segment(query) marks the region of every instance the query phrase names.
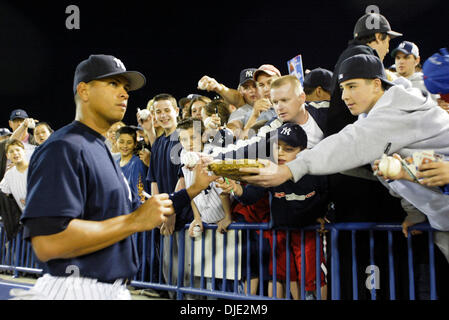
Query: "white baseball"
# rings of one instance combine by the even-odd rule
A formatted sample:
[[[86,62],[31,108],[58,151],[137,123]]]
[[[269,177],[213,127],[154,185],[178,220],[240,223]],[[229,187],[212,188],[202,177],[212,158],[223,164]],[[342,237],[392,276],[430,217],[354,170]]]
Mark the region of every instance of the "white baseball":
[[[193,229],[193,237],[195,238],[201,235],[202,232],[200,227],[199,225],[195,225]]]
[[[392,178],[396,176],[400,173],[402,168],[401,163],[398,159],[397,159],[393,157],[389,156],[387,157],[382,159],[379,164],[379,169],[385,177],[390,177]]]
[[[188,168],[192,168],[197,164],[200,159],[200,157],[194,152],[186,152],[181,154],[181,162]]]
[[[212,117],[207,117],[204,121],[204,125],[207,129],[207,127],[214,129],[218,128],[217,127],[217,126],[213,121]]]
[[[203,79],[199,81],[198,84],[198,88],[201,90],[206,90],[207,85],[206,80],[207,79]]]
[[[139,115],[142,120],[146,120],[149,116],[150,115],[150,111],[146,109],[142,109],[144,110],[140,110],[138,111]]]

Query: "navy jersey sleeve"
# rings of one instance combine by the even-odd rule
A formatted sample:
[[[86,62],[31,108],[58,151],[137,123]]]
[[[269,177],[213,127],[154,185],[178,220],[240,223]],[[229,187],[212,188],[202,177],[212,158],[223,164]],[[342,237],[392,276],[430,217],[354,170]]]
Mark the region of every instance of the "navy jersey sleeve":
[[[24,225],[24,235],[25,239],[39,235],[46,235],[58,233],[64,231],[71,220],[80,217],[83,212],[83,205],[87,196],[87,189],[85,188],[84,173],[84,169],[80,161],[80,153],[69,144],[63,142],[59,142],[48,145],[45,149],[40,150],[33,155],[28,170],[27,192],[26,207],[21,219]]]
[[[27,205],[22,218],[23,222],[26,228],[28,219],[45,217],[58,218],[62,217],[67,218],[78,218],[82,216],[84,204],[87,196],[86,178],[85,169],[82,163],[80,150],[73,145],[65,142],[57,141],[34,153],[30,162],[27,181],[27,196],[26,201]],[[40,224],[32,224],[37,228]],[[32,234],[36,234],[34,230]]]

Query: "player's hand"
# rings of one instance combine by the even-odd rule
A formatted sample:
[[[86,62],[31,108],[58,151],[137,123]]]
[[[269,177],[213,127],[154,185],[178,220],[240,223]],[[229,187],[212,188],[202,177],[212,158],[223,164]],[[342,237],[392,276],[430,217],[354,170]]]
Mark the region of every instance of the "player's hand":
[[[422,184],[430,187],[437,186],[443,186],[449,183],[449,161],[437,161],[439,162],[434,162],[423,164],[418,168],[417,178],[421,178],[425,178],[419,182]]]
[[[167,217],[174,214],[174,209],[171,201],[168,194],[164,193],[162,194],[154,195],[143,203],[137,210],[133,212],[134,222],[136,224],[136,228],[140,231],[145,231],[150,230],[158,226],[167,221]]]
[[[215,79],[205,75],[198,81],[198,89],[202,90],[219,92],[223,89],[223,85],[219,83]]]
[[[266,166],[262,168],[240,168],[239,171],[245,173],[253,175],[246,175],[241,178],[250,184],[251,184],[263,187],[268,187],[277,186],[292,178],[293,176],[290,170],[287,165],[278,165],[268,160],[263,159],[259,159],[259,162]]]

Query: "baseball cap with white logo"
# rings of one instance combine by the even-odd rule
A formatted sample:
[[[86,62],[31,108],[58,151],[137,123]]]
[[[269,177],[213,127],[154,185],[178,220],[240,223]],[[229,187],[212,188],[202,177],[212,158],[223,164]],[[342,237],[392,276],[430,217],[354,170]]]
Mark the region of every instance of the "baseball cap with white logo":
[[[419,50],[416,44],[412,42],[408,41],[404,41],[400,43],[399,46],[392,51],[391,54],[392,57],[395,58],[396,54],[398,51],[402,52],[407,55],[409,55],[411,54],[415,56],[415,58],[418,58],[419,56]]]
[[[254,68],[246,68],[248,69],[243,69],[240,73],[239,85],[243,85],[246,81],[250,81],[254,82],[254,72],[258,69]]]
[[[145,85],[147,79],[140,72],[134,71],[127,71],[122,61],[115,57],[110,55],[99,54],[95,55],[90,55],[89,58],[79,63],[75,71],[73,86],[73,91],[75,95],[77,86],[81,82],[88,82],[118,75],[124,76],[129,82],[129,91],[137,90]]]
[[[277,129],[277,131],[271,139],[277,139],[282,141],[292,147],[300,147],[303,151],[307,146],[307,135],[303,128],[299,124],[287,122]]]

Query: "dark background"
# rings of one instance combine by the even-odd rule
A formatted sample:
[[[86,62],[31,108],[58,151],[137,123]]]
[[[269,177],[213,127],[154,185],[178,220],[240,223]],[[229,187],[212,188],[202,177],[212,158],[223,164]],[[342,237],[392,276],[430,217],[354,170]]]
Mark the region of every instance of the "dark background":
[[[370,4],[376,4],[395,30],[405,35],[390,42],[390,51],[403,40],[409,40],[418,44],[423,61],[449,42],[449,6],[447,0],[406,1],[370,1],[356,0],[334,1],[209,1],[176,3],[169,1],[77,1],[50,2],[3,1],[0,5],[0,61],[1,81],[0,92],[2,115],[0,127],[8,127],[9,113],[16,108],[23,108],[34,118],[49,122],[56,129],[74,120],[75,112],[72,89],[73,73],[77,64],[93,53],[111,54],[121,59],[129,70],[138,70],[146,76],[148,81],[146,87],[131,94],[125,119],[127,124],[135,124],[135,108],[146,106],[147,101],[160,92],[171,93],[178,99],[190,93],[201,93],[196,88],[198,80],[206,74],[231,87],[237,87],[240,69],[269,63],[278,67],[282,74],[287,74],[287,60],[302,53],[304,68],[312,69],[318,66],[332,70],[338,56],[352,37],[354,24]],[[73,4],[80,8],[80,30],[68,30],[65,25],[67,17],[66,7]],[[384,61],[385,67],[394,64],[393,59],[388,55]]]

